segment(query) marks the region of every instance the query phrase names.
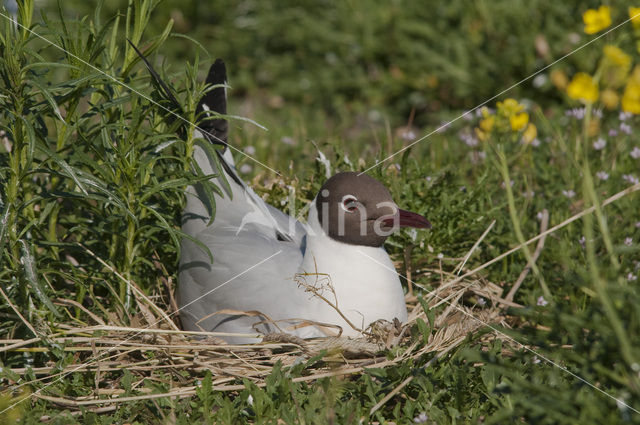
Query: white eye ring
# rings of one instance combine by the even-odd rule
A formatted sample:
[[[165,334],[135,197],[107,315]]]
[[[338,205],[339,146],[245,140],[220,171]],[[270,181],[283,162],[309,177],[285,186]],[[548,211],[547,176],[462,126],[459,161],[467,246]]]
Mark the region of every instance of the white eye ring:
[[[356,197],[348,194],[348,195],[343,196],[340,206],[345,212],[352,213],[356,212],[358,208],[358,202]]]

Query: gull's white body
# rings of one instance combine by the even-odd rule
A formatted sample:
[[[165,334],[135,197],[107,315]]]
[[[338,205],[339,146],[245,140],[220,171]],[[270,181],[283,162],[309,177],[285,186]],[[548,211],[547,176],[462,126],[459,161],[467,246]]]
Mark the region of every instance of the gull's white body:
[[[384,248],[353,245],[336,241],[328,236],[320,226],[315,206],[311,206],[306,225],[267,204],[248,187],[228,179],[233,197],[215,195],[215,220],[208,226],[211,213],[196,187],[188,187],[187,203],[183,216],[183,231],[205,244],[213,253],[213,263],[202,248],[186,238],[183,243],[179,279],[179,301],[184,329],[249,334],[284,331],[301,337],[326,336],[331,327],[305,326],[294,328],[293,324],[301,319],[340,326],[346,336],[358,336],[359,332],[353,329],[329,303],[305,289],[305,285],[320,288],[319,293],[338,308],[356,328],[363,329],[378,319],[406,321],[407,315],[402,288],[394,267]],[[220,173],[202,148],[197,147],[194,154],[197,162],[205,174]],[[241,343],[257,341],[251,338],[227,337],[230,342]],[[234,165],[228,148],[223,158],[228,164]],[[277,322],[279,328],[268,322],[252,326],[267,319]],[[291,240],[280,240],[278,233]],[[226,313],[214,314],[223,309]],[[221,187],[220,181],[213,181]]]

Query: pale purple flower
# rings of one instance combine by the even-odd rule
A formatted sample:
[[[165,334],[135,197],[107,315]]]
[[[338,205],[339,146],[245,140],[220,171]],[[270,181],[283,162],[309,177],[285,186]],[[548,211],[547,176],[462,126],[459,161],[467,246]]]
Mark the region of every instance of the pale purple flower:
[[[630,152],[630,156],[634,159],[640,159],[640,148],[638,148],[637,146]]]
[[[413,419],[413,422],[417,424],[425,423],[428,421],[428,417],[426,413],[427,412],[421,412],[420,414]]]
[[[487,154],[483,151],[472,151],[468,153],[468,155],[469,159],[472,164],[475,165],[482,163],[485,159]]]
[[[462,116],[462,117],[465,121],[469,121],[473,120],[473,115],[471,111],[466,111]]]
[[[506,189],[506,186],[504,180],[500,185],[502,189]],[[509,183],[511,188],[512,186],[513,188],[514,183],[513,179],[512,181],[511,179]]]
[[[459,134],[459,138],[463,141],[464,141],[466,145],[470,147],[474,147],[478,145],[479,143],[478,139],[469,132],[467,131],[465,132],[460,132]]]
[[[629,272],[627,276],[627,280],[630,282],[637,280],[637,276],[630,272]]]
[[[439,133],[445,133],[451,124],[451,122],[447,121],[442,121],[440,125],[436,130]]]
[[[249,164],[243,164],[240,168],[240,172],[243,174],[247,174],[251,172],[252,170],[252,166]]]
[[[526,191],[522,193],[522,196],[525,198],[532,199],[535,195],[535,191],[531,190],[530,191]]]
[[[540,140],[538,138],[534,138],[531,142],[530,145],[534,147],[539,147],[541,144]]]
[[[610,129],[608,133],[608,134],[610,137],[614,137],[618,135],[618,131],[615,129]]]
[[[635,223],[635,227],[638,228],[640,228],[640,221],[639,221]]]
[[[443,253],[439,253],[438,255],[437,253],[437,258],[441,260],[445,257],[444,256]]]
[[[629,183],[634,184],[634,185],[639,183],[640,182],[637,177],[634,176],[630,174],[626,174],[622,176],[622,179],[628,182]]]
[[[621,123],[619,128],[621,133],[624,133],[629,135],[633,133],[632,132],[631,126],[625,123]]]
[[[538,212],[536,215],[536,217],[538,220],[542,220],[543,216],[543,213],[542,212]]]
[[[296,144],[294,139],[291,137],[287,136],[283,136],[280,141],[284,144],[292,146]]]
[[[537,305],[540,306],[544,307],[545,306],[548,304],[548,301],[545,300],[543,296],[539,296],[537,300]]]
[[[582,120],[584,118],[586,110],[585,108],[575,108],[565,111],[565,115],[571,117],[572,117],[578,120]]]
[[[609,174],[605,171],[599,171],[596,173],[596,177],[600,180],[606,181],[609,177]]]
[[[244,148],[244,152],[248,155],[254,155],[256,152],[255,147],[251,146],[247,146]]]
[[[538,357],[537,355],[534,355],[531,361],[533,365],[534,364],[539,364],[541,361]]]
[[[603,149],[605,148],[607,143],[605,139],[601,138],[598,138],[597,140],[593,142],[593,148],[598,151]]]
[[[576,195],[575,191],[571,190],[562,190],[562,194],[566,197],[568,198],[572,198]]]
[[[630,237],[626,237],[624,241],[624,244],[627,246],[631,246],[633,243],[633,239]]]
[[[603,115],[602,110],[603,109],[596,109],[592,112],[594,116],[598,118],[602,118]]]
[[[478,305],[482,307],[484,307],[486,304],[486,300],[484,298],[480,297],[478,297],[477,302]]]
[[[632,117],[632,113],[628,112],[622,112],[622,110],[619,114],[619,120],[621,121],[625,121],[630,118]]]
[[[586,238],[583,234],[579,240],[579,242],[582,248],[585,249],[586,243]]]

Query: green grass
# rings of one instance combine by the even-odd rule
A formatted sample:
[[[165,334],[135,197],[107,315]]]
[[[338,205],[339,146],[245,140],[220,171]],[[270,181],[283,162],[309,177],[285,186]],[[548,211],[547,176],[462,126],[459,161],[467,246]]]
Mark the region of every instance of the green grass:
[[[430,133],[442,119],[453,118],[576,47],[567,34],[582,34],[581,13],[596,2],[565,4],[541,0],[515,7],[508,1],[450,2],[450,6],[427,7],[407,2],[374,2],[298,7],[278,2],[220,2],[205,11],[196,1],[153,3],[142,0],[85,10],[84,2],[45,3],[35,14],[29,1],[20,10],[19,22],[67,50],[67,54],[0,16],[0,128],[7,138],[0,152],[0,338],[7,340],[50,335],[65,325],[91,322],[83,309],[61,305],[56,299],[73,300],[108,322],[131,323],[139,313],[128,286],[112,269],[157,299],[168,299],[166,281],[176,282],[183,189],[197,178],[189,157],[195,142],[190,132],[175,144],[177,125],[166,125],[163,111],[149,100],[159,98],[125,37],[140,45],[176,89],[191,121],[204,73],[215,55],[228,59],[232,89],[230,113],[253,119],[270,130],[232,119],[230,142],[283,174],[281,178],[238,154],[239,165],[270,203],[280,206],[294,186],[297,211],[312,199],[325,178],[325,167],[315,159],[319,148],[331,162],[332,170],[363,170],[408,144],[399,134],[414,109],[413,131],[419,136]],[[509,308],[510,326],[498,329],[536,352],[538,356],[485,327],[438,361],[428,364],[433,355],[342,379],[326,378],[311,382],[292,382],[310,366],[274,369],[263,389],[247,381],[240,392],[211,392],[211,376],[203,374],[195,397],[122,403],[117,410],[103,413],[85,410],[78,415],[35,396],[0,414],[0,423],[38,424],[44,415],[54,424],[83,423],[275,423],[279,418],[288,423],[411,423],[424,411],[431,423],[640,423],[640,416],[603,392],[640,411],[640,200],[636,191],[604,207],[602,201],[631,186],[629,175],[640,178],[638,116],[620,118],[618,109],[604,111],[599,119],[589,107],[583,120],[565,115],[566,109],[579,106],[548,82],[539,87],[527,83],[508,96],[530,99],[528,111],[538,130],[539,145],[524,145],[513,132],[498,133],[472,147],[462,141],[459,134],[472,134],[480,118],[463,119],[370,171],[392,190],[400,207],[421,212],[435,225],[432,231],[396,234],[386,246],[394,259],[403,259],[407,248],[417,284],[433,289],[440,279],[423,270],[433,268],[453,269],[494,219],[496,223],[469,260],[468,268],[479,266],[539,233],[538,212],[548,209],[551,227],[594,205],[596,212],[553,232],[514,300],[525,308]],[[45,351],[0,351],[0,411],[33,392],[70,397],[92,394],[95,375],[75,372],[49,386],[29,371],[18,377],[11,368],[52,364],[60,368],[83,359],[44,339]],[[630,24],[558,64],[554,70],[594,72],[605,43],[619,44],[640,64]],[[509,291],[535,248],[534,244],[480,271],[482,276]],[[143,380],[142,387],[130,388],[142,375],[114,372],[109,379],[132,396],[145,389],[164,393],[181,378],[168,372],[161,381]],[[371,416],[370,409],[410,375],[413,380]],[[535,36],[544,36],[550,44],[546,56],[535,51]],[[611,2],[618,23],[627,16],[623,2]],[[593,146],[600,137],[607,141],[603,150]],[[117,84],[104,73],[128,85]]]

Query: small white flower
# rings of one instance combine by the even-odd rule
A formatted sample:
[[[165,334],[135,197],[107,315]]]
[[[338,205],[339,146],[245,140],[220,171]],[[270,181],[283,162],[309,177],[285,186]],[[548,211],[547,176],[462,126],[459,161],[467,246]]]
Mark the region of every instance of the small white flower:
[[[620,130],[620,132],[630,135],[632,132],[631,126],[625,123],[621,123],[619,128]]]
[[[635,226],[636,228],[640,228],[640,221],[636,222]]]
[[[573,44],[576,44],[580,43],[581,39],[581,37],[579,33],[573,32],[571,33],[569,33],[567,37],[569,41]]]
[[[240,172],[243,174],[247,174],[251,172],[252,170],[252,166],[249,164],[243,164],[240,168]]]
[[[439,253],[437,256],[438,260],[439,258],[440,260],[444,258],[444,257],[443,253]]]
[[[522,196],[525,198],[532,199],[535,195],[535,191],[531,190],[529,191],[527,191],[523,192]]]
[[[532,359],[532,363],[535,364],[539,364],[541,361],[538,357],[537,355],[534,355]]]
[[[637,146],[630,152],[630,156],[634,159],[640,159],[640,148],[638,148]]]
[[[538,74],[533,80],[532,83],[535,88],[539,88],[543,86],[547,83],[549,77],[545,74],[541,73],[542,74]]]
[[[425,423],[428,421],[428,417],[426,414],[426,412],[421,412],[420,414],[413,419],[413,422],[417,424],[424,423]]]
[[[411,141],[417,138],[414,132],[410,129],[405,129],[407,130],[402,131],[400,135],[401,138],[406,141]]]
[[[251,394],[247,397],[247,403],[252,406],[253,406],[253,398]]]
[[[244,148],[244,152],[248,155],[253,155],[257,152],[256,151],[255,147],[251,146],[248,146]]]
[[[597,178],[604,181],[608,179],[609,178],[609,174],[607,172],[603,171],[598,171],[596,174]]]
[[[630,272],[627,276],[627,280],[630,282],[637,280],[637,276]]]
[[[615,129],[610,129],[608,133],[608,134],[610,137],[614,137],[618,135],[618,131]]]
[[[572,198],[576,195],[575,191],[571,190],[562,190],[562,194],[566,197],[568,198]]]
[[[478,297],[477,302],[477,304],[481,306],[482,307],[484,307],[486,304],[486,300],[484,298],[480,297]]]
[[[606,140],[602,138],[598,138],[597,140],[593,142],[593,148],[596,150],[601,150],[605,148],[607,143]]]
[[[634,176],[630,174],[626,174],[622,176],[622,179],[632,184],[637,184],[640,182],[637,177]]]
[[[624,244],[627,246],[631,246],[633,243],[633,239],[630,237],[626,237],[624,241]]]
[[[533,141],[531,141],[530,145],[534,147],[539,147],[541,144],[540,140],[538,138],[534,138]]]
[[[537,300],[537,305],[539,306],[543,306],[543,307],[547,305],[548,303],[549,302],[545,300],[543,296],[539,296]]]
[[[543,217],[543,213],[542,212],[538,212],[536,215],[536,218],[541,221]]]

